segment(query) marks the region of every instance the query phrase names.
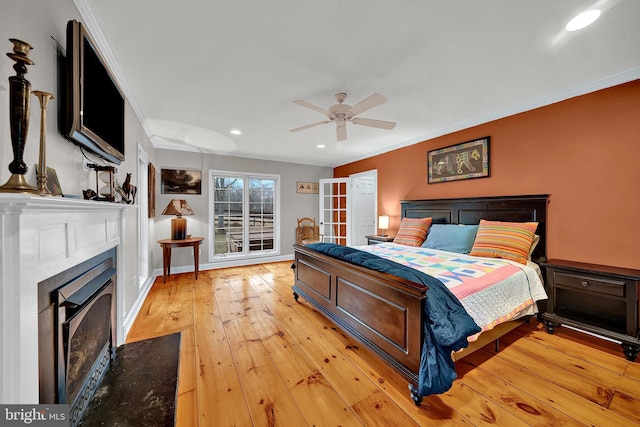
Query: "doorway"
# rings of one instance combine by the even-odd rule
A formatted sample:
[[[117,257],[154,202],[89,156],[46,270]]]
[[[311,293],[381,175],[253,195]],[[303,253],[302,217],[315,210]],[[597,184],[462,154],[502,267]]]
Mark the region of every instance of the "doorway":
[[[366,236],[376,234],[377,226],[377,171],[374,170],[356,174],[350,176],[353,198],[351,205],[352,206],[351,225],[351,245],[366,245],[367,241]]]
[[[324,241],[348,246],[367,245],[366,236],[376,234],[377,224],[377,169],[352,175],[346,178],[320,179],[320,210],[319,214],[321,232],[324,236]]]

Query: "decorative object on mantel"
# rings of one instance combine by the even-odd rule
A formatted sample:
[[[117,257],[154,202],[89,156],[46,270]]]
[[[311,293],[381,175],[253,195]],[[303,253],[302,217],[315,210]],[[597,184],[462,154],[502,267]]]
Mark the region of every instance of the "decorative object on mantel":
[[[118,187],[119,193],[121,189],[122,202],[129,204],[135,204],[135,202],[137,191],[137,187],[131,184],[131,173],[127,173],[124,181],[121,187]]]
[[[187,238],[187,223],[186,218],[182,218],[183,215],[194,215],[193,211],[185,200],[181,199],[172,199],[162,213],[164,215],[176,215],[176,217],[171,219],[171,239],[176,240],[182,240]]]
[[[48,101],[56,98],[50,93],[38,90],[31,93],[38,98],[41,110],[40,133],[39,159],[38,168],[38,175],[37,182],[40,195],[45,196],[51,196],[52,194],[47,185],[46,149],[46,113]]]
[[[27,65],[35,65],[28,55],[32,48],[30,44],[11,37],[10,41],[14,44],[12,52],[6,54],[17,63],[12,66],[18,75],[9,77],[10,87],[10,121],[11,137],[14,159],[9,165],[9,170],[12,174],[8,181],[0,187],[0,192],[11,193],[21,193],[39,195],[38,188],[29,185],[25,178],[28,168],[23,158],[28,129],[30,112],[30,99],[31,83],[23,77],[27,72]]]
[[[63,194],[61,186],[58,179],[56,170],[52,168],[47,166],[46,169],[47,180],[46,181],[46,187],[49,192],[51,196],[59,196],[72,197],[70,196],[66,196]],[[40,165],[36,163],[35,167],[37,180],[40,182]]]
[[[93,167],[96,173],[96,190],[97,196],[93,198],[93,200],[115,202],[115,178],[116,168],[112,166],[99,166],[97,165]],[[102,188],[99,188],[101,182],[105,184]]]

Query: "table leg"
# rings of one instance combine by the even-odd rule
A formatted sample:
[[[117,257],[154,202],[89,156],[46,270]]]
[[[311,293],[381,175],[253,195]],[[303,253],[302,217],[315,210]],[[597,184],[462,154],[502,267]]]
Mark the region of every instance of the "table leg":
[[[199,242],[197,242],[194,246],[194,263],[195,275],[195,279],[196,281],[198,277],[199,265]]]
[[[166,282],[166,278],[170,275],[171,255],[171,247],[167,245],[163,245],[163,279],[165,284]]]

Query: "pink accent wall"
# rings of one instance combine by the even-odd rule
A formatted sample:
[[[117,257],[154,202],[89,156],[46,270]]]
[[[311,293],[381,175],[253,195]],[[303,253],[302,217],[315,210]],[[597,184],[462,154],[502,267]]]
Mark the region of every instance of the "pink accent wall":
[[[480,125],[335,168],[333,177],[345,177],[351,174],[374,169],[378,170],[379,214],[390,215],[390,235],[399,227],[400,200],[535,194],[549,194],[547,257],[640,269],[640,80],[630,82]],[[490,135],[490,177],[427,185],[427,151]]]

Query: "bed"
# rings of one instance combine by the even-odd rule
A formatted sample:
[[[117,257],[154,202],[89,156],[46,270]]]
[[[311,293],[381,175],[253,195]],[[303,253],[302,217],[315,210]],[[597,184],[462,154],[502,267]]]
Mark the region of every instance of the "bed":
[[[423,376],[429,362],[426,356],[431,354],[430,332],[428,326],[432,321],[426,313],[437,298],[432,277],[415,276],[404,270],[386,270],[380,271],[365,267],[370,261],[357,265],[330,254],[322,248],[294,245],[294,259],[295,280],[293,294],[296,301],[301,297],[352,337],[383,359],[408,380],[412,399],[419,406],[423,397],[431,392],[425,392]],[[491,197],[401,201],[401,218],[432,218],[433,224],[478,224],[483,220],[524,223],[537,222],[536,236],[540,239],[530,255],[530,260],[536,263],[546,260],[546,212],[549,195],[526,195]],[[465,349],[447,354],[445,363],[453,367],[453,361],[497,339],[522,323],[525,316],[494,325],[492,329],[473,336],[473,342]],[[368,253],[354,248],[344,249],[358,258],[369,257]],[[431,301],[428,294],[431,287]]]

